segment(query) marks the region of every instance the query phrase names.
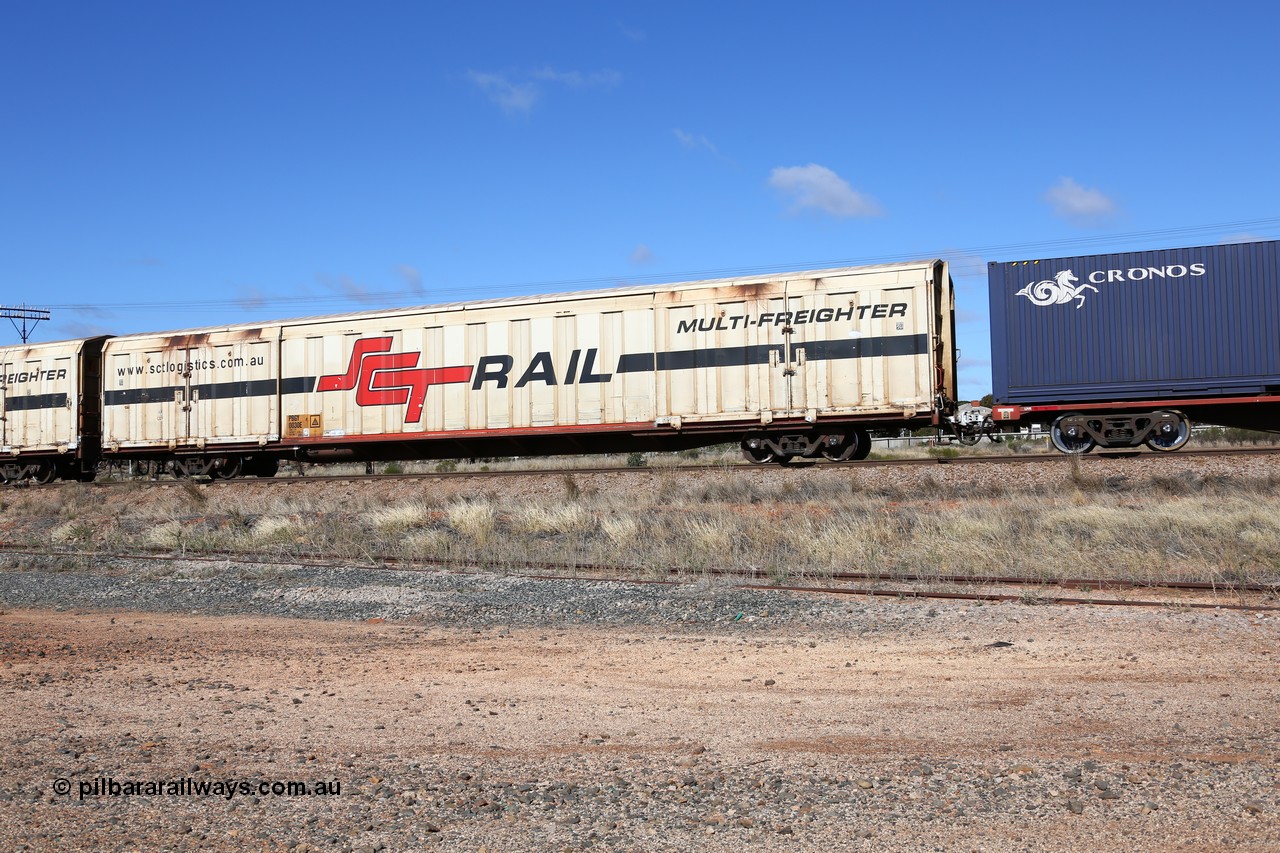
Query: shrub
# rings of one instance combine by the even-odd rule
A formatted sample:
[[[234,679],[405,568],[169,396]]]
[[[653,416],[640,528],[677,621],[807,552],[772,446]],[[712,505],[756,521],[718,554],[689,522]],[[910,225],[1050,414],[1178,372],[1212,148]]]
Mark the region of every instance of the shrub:
[[[451,506],[448,511],[449,523],[457,532],[479,545],[487,543],[492,537],[496,524],[496,514],[492,505],[484,501],[464,501]]]
[[[564,475],[562,481],[564,485],[567,499],[571,501],[575,501],[579,499],[581,492],[580,488],[576,479],[571,472]]]

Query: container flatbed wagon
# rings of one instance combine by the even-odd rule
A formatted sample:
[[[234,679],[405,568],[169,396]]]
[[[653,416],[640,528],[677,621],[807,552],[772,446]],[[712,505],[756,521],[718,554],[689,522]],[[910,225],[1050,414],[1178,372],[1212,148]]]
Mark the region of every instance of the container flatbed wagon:
[[[1051,439],[1062,452],[1081,453],[1098,446],[1176,450],[1188,441],[1191,421],[1270,431],[1280,429],[1280,242],[1263,242],[989,264],[994,406],[992,416],[995,423],[1049,422]]]

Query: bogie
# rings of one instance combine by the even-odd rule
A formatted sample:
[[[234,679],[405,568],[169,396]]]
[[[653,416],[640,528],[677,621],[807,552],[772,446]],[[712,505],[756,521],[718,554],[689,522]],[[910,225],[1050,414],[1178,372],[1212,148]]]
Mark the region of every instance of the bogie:
[[[860,429],[827,433],[752,433],[742,440],[743,456],[752,463],[761,464],[776,462],[784,464],[803,459],[811,460],[826,459],[832,461],[856,461],[864,459],[869,455],[871,444],[869,432]]]

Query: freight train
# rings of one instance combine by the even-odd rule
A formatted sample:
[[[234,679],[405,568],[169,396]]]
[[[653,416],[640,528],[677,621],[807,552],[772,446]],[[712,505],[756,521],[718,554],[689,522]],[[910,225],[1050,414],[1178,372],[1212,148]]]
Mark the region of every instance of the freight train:
[[[865,459],[871,431],[936,427],[967,435],[973,426],[957,414],[954,289],[947,261],[935,260],[495,300],[0,348],[0,480],[91,480],[103,462],[145,462],[181,477],[273,476],[282,461],[376,460],[677,450],[733,441],[753,463]],[[1186,442],[1189,420],[1270,429],[1280,402],[1280,290],[1277,286],[1276,242],[1133,254],[992,264],[989,272],[997,423],[1051,420],[1053,443],[1065,453],[1087,452],[1095,446],[1176,449]]]

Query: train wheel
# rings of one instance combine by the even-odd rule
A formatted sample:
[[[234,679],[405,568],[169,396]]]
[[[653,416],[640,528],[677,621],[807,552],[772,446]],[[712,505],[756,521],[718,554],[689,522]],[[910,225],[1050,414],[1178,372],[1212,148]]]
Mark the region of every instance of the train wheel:
[[[853,434],[856,439],[856,446],[854,450],[848,458],[851,461],[861,461],[866,459],[870,454],[872,447],[871,438],[869,432],[865,430],[856,430]]]
[[[32,476],[33,481],[41,485],[46,485],[53,482],[57,476],[57,469],[54,463],[50,462],[41,462],[36,467]]]
[[[821,455],[825,458],[832,461],[846,461],[858,450],[859,444],[858,434],[855,432],[840,436],[830,436],[826,438],[838,438],[839,442],[829,445],[825,439],[821,449]]]
[[[823,457],[833,461],[856,461],[864,459],[869,455],[871,447],[870,437],[868,432],[864,430],[854,430],[841,437],[842,441],[837,445],[830,445],[824,444],[821,451]]]
[[[210,470],[211,476],[215,479],[233,479],[241,475],[244,465],[243,457],[239,456],[229,456],[221,459],[218,465],[216,461],[214,465]]]
[[[741,447],[744,458],[754,464],[765,464],[775,460],[775,453],[766,446],[760,437],[749,437],[743,440]]]
[[[1190,436],[1190,424],[1186,417],[1177,412],[1163,411],[1156,413],[1156,418],[1168,419],[1158,427],[1158,432],[1145,441],[1146,446],[1155,451],[1168,452],[1175,451],[1186,444]]]
[[[1071,455],[1085,454],[1092,450],[1096,444],[1093,438],[1086,432],[1080,428],[1063,422],[1080,416],[1074,413],[1064,415],[1055,420],[1051,427],[1050,432],[1051,441],[1060,452]]]

